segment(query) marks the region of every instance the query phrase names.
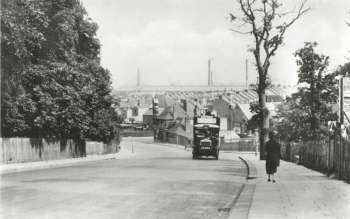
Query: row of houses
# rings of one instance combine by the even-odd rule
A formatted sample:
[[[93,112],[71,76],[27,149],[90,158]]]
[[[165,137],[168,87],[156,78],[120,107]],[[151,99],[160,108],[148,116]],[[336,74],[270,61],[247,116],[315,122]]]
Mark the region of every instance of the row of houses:
[[[250,110],[250,102],[237,102],[230,100],[224,96],[220,96],[216,99],[215,99],[210,107],[213,111],[217,112],[221,119],[221,130],[231,130],[237,133],[243,134],[248,134],[249,132],[255,130],[248,130],[248,121],[252,118],[254,114]],[[271,118],[276,115],[276,111],[277,105],[281,103],[282,99],[281,101],[266,102],[266,106],[269,110]],[[269,98],[276,98],[274,97],[268,97]]]
[[[207,108],[211,111],[215,111],[221,119],[221,127],[222,133],[229,132],[238,134],[234,136],[245,136],[250,134],[252,130],[248,130],[248,121],[252,118],[253,114],[250,110],[250,103],[259,100],[255,91],[251,89],[243,89],[241,90],[207,91],[174,91],[158,92],[157,94],[143,93],[139,94],[135,93],[131,93],[127,96],[119,99],[120,102],[118,104],[120,112],[125,118],[124,122],[127,124],[135,124],[137,127],[141,125],[152,130],[155,126],[154,122],[156,121],[156,138],[163,141],[172,141],[172,143],[186,143],[185,139],[192,139],[192,130],[194,111],[195,105],[199,108]],[[285,96],[290,95],[292,89],[289,87],[285,88],[277,86],[272,86],[266,93],[267,108],[269,109],[271,117],[276,114],[276,106],[284,100]],[[158,98],[158,109],[154,118],[152,106],[152,97]]]

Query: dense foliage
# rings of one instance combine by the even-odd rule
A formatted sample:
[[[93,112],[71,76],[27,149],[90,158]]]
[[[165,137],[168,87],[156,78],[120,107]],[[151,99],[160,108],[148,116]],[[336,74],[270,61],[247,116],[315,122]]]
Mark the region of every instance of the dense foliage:
[[[298,92],[294,94],[278,107],[277,116],[279,118],[276,127],[282,138],[286,140],[295,140],[293,141],[303,140],[318,139],[327,134],[327,121],[333,121],[337,119],[337,115],[332,110],[332,104],[336,103],[337,99],[337,89],[335,77],[336,73],[326,74],[326,70],[328,65],[328,58],[327,56],[316,53],[315,48],[318,44],[307,42],[304,47],[298,50],[295,54],[297,59],[299,84]]]
[[[2,50],[1,57],[1,136],[54,137],[85,138],[107,141],[116,136],[117,130],[116,126],[118,118],[112,106],[112,100],[110,84],[110,73],[105,69],[101,67],[99,58],[100,50],[100,43],[96,37],[97,25],[88,16],[79,0],[34,0],[30,1],[24,0],[1,1],[1,46]]]

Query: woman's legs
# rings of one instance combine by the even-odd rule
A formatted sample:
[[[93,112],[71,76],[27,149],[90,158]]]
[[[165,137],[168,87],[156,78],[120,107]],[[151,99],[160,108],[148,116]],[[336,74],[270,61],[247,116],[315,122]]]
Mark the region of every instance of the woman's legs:
[[[270,175],[272,175],[272,181],[275,182],[275,177],[274,173]]]
[[[270,176],[272,174],[268,174],[268,181],[270,182],[271,181]]]

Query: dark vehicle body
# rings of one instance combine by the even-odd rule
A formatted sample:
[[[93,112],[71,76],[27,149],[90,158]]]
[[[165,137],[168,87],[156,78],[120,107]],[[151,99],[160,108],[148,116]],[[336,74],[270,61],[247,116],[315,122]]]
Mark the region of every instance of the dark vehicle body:
[[[194,122],[193,126],[194,130],[193,147],[193,159],[196,159],[201,156],[212,156],[218,159],[219,157],[220,144],[219,140],[220,122],[220,118],[216,116],[212,115],[204,115],[206,116],[194,117]]]

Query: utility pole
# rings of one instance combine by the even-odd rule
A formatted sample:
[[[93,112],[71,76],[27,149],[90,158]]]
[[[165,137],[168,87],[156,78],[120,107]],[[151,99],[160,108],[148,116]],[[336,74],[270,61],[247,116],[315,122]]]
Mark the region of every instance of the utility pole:
[[[210,72],[210,81],[212,87],[213,85],[213,72],[211,67]]]
[[[140,85],[140,72],[138,67],[137,69],[137,87],[141,86]]]
[[[211,61],[212,60],[208,59],[208,86],[211,86]]]
[[[211,62],[213,58],[209,58],[208,61],[208,86],[213,86],[213,75],[212,75],[213,73],[211,69]]]
[[[152,99],[152,108],[153,122],[152,127],[153,125],[154,142],[158,141],[157,140],[158,130],[157,131],[158,127],[158,122],[157,118],[159,110],[159,104],[158,99],[154,96]]]
[[[339,154],[337,159],[339,159],[338,164],[338,169],[339,167],[338,174],[338,178],[341,178],[342,176],[342,164],[343,158],[342,154],[343,150],[342,149],[344,145],[342,137],[342,130],[344,123],[344,83],[344,79],[345,78],[341,77],[339,79],[339,128],[340,132],[339,141],[339,145],[338,154]]]

